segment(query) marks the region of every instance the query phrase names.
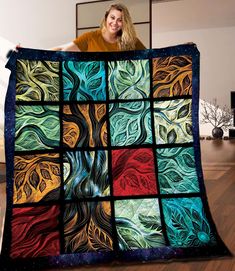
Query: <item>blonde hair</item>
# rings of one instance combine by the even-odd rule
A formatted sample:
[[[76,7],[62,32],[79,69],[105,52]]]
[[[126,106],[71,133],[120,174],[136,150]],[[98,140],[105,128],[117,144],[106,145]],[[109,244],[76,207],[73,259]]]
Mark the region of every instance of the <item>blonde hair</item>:
[[[111,10],[115,9],[121,12],[122,12],[122,20],[123,24],[122,29],[118,35],[118,45],[120,50],[134,50],[137,39],[137,37],[135,29],[129,12],[126,6],[122,4],[114,4],[110,6],[110,7],[106,12],[101,24],[101,31],[105,31],[106,27],[106,21],[109,14]]]

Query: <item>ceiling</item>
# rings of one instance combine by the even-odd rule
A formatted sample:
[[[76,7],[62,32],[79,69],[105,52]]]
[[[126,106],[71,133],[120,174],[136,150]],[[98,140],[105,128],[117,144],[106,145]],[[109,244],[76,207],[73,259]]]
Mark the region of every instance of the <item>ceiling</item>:
[[[235,0],[153,0],[153,23],[156,24],[158,32],[179,31],[189,30],[192,29],[209,28],[230,27],[235,26]]]

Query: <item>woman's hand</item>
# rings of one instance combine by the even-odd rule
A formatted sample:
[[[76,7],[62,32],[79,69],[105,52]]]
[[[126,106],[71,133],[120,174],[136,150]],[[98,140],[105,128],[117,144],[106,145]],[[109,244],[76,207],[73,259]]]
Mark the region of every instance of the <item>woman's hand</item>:
[[[21,46],[20,43],[16,45],[14,49],[11,49],[7,52],[6,57],[6,58],[10,58],[11,54],[15,51],[16,52],[18,52],[18,49],[22,47]]]
[[[72,43],[65,44],[57,47],[51,48],[48,50],[59,51],[67,51],[74,52],[78,52],[80,51],[78,47],[77,47],[75,43],[71,42]]]
[[[16,45],[15,50],[17,53],[18,51],[18,49],[21,48],[21,44],[20,43]]]

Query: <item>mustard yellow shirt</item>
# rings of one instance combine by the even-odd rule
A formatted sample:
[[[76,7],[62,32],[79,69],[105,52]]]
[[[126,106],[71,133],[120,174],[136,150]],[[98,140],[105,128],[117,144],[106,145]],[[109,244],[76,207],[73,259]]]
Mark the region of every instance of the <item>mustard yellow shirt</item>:
[[[73,41],[82,52],[95,52],[120,51],[120,50],[117,43],[109,43],[105,41],[103,37],[100,28],[99,30],[87,32],[78,37]],[[135,45],[135,50],[142,50],[146,49],[146,48],[138,38],[137,41]]]

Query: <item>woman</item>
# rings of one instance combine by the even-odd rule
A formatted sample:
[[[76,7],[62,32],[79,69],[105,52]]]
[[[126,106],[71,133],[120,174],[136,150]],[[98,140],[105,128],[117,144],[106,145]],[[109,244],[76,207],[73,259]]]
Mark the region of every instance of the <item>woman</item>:
[[[106,13],[102,22],[99,30],[89,32],[85,33],[77,38],[72,42],[62,47],[53,48],[53,50],[70,51],[95,52],[108,51],[116,51],[137,50],[141,50],[146,49],[142,42],[137,38],[135,30],[128,9],[122,4],[112,4]]]

